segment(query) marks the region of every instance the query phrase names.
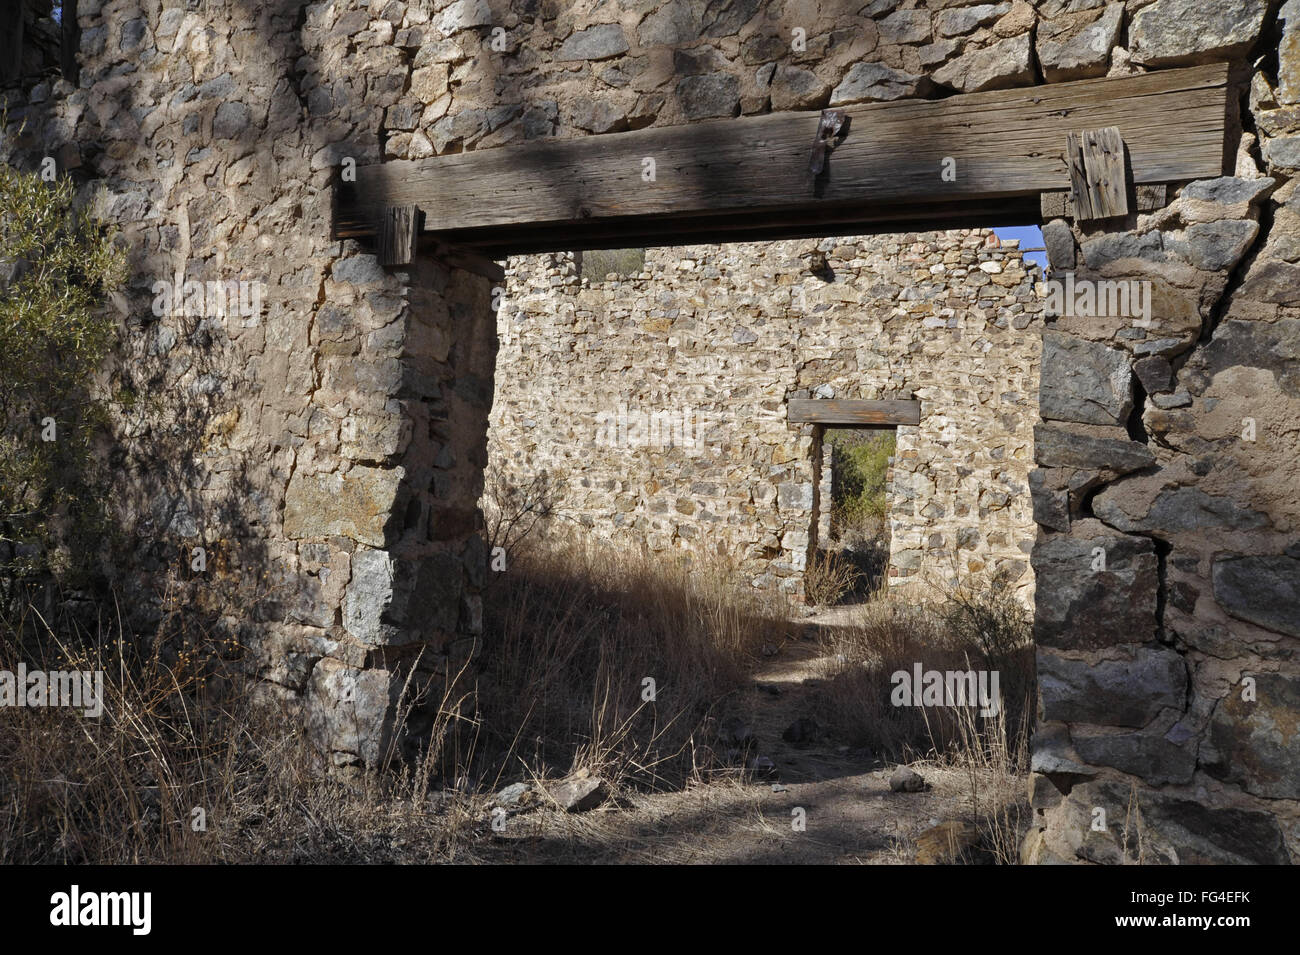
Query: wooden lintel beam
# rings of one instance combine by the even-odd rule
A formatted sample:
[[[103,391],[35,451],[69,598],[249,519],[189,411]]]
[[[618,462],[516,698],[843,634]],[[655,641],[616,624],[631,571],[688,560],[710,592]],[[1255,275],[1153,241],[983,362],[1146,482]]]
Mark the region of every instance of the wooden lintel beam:
[[[920,402],[916,400],[849,400],[827,399],[788,399],[788,419],[790,423],[809,423],[827,425],[861,426],[866,425],[884,426],[915,425],[920,423]]]
[[[952,96],[941,100],[908,100],[846,107],[846,132],[827,157],[821,175],[811,173],[808,154],[821,120],[820,112],[784,113],[517,145],[358,168],[355,183],[340,183],[334,228],[337,238],[370,234],[383,206],[413,204],[425,212],[425,229],[484,249],[515,250],[503,237],[563,229],[567,247],[582,248],[587,234],[618,221],[624,246],[642,245],[642,228],[661,220],[706,223],[723,214],[763,218],[775,229],[789,213],[812,217],[851,206],[875,208],[875,222],[903,216],[914,204],[986,205],[1071,188],[1064,147],[1070,131],[1116,126],[1124,131],[1135,183],[1176,182],[1223,175],[1230,100],[1226,64]],[[764,226],[754,226],[752,238],[763,238]]]

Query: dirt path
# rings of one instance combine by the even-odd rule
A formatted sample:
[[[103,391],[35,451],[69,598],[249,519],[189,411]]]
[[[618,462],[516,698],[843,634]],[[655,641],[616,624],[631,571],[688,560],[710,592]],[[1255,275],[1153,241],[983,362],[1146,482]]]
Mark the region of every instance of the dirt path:
[[[791,642],[763,662],[738,708],[753,740],[749,756],[772,761],[771,774],[730,774],[675,792],[630,795],[622,805],[608,805],[580,815],[541,810],[509,817],[505,832],[493,834],[496,861],[624,863],[906,863],[914,860],[916,835],[940,822],[971,817],[971,778],[964,772],[929,764],[912,764],[931,786],[926,792],[892,792],[888,780],[894,767],[879,763],[870,752],[851,750],[798,721],[808,719],[824,662],[817,630],[847,622],[853,608],[838,608],[805,619],[807,638]],[[996,782],[984,778],[981,789]]]

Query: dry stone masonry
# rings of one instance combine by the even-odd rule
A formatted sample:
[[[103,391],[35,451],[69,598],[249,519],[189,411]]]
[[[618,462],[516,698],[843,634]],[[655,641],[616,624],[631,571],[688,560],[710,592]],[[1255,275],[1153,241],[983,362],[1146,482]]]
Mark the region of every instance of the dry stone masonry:
[[[829,540],[831,461],[819,426],[787,423],[788,398],[921,399],[922,423],[900,427],[890,489],[890,583],[940,583],[998,572],[1028,597],[1033,593],[1028,563],[1035,535],[1029,492],[1042,323],[1041,272],[987,231],[648,249],[643,273],[626,278],[581,274],[572,254],[512,259],[498,320],[497,392],[490,423],[490,477],[517,487],[547,476],[553,530],[658,551],[684,551],[733,562],[754,587],[800,596],[809,549]]]
[[[34,171],[50,156],[123,231],[133,278],[117,300],[127,351],[112,370],[121,523],[134,534],[132,559],[117,569],[142,613],[193,545],[213,550],[212,573],[182,581],[184,604],[238,632],[265,690],[299,702],[303,720],[342,772],[375,762],[388,745],[394,696],[408,665],[433,678],[475,650],[485,558],[477,513],[497,345],[490,279],[424,256],[410,267],[383,270],[367,245],[330,240],[331,182],[369,163],[777,111],[1008,88],[1222,61],[1232,64],[1233,152],[1220,177],[1173,183],[1161,207],[1082,227],[1058,207],[1044,218],[1055,279],[1140,283],[1150,311],[1056,308],[1045,320],[1034,469],[1027,476],[1039,531],[1032,555],[1041,698],[1027,861],[1121,862],[1135,854],[1166,862],[1288,862],[1300,851],[1300,474],[1300,198],[1300,7],[1295,0],[1045,0],[971,4],[946,0],[873,0],[848,5],[807,1],[332,0],[318,3],[191,0],[79,0],[78,76],[46,68],[8,85],[0,160]],[[883,376],[839,295],[871,296],[869,257],[834,251],[827,254],[853,281],[795,281],[823,312],[790,312],[788,250],[723,330],[682,291],[660,310],[637,296],[616,303],[603,283],[557,285],[573,316],[538,307],[535,321],[576,346],[564,364],[604,403],[634,389],[625,364],[596,377],[596,342],[623,356],[639,334],[703,368],[709,358],[746,371],[760,405],[820,387],[916,391],[936,424],[955,400],[1010,414],[1002,460],[981,457],[965,478],[918,445],[916,484],[955,510],[976,481],[1011,505],[1029,409],[989,384],[949,380],[943,338],[1020,341],[1010,305],[961,299],[930,314],[917,306],[949,280],[892,280],[908,319],[858,316],[910,354]],[[729,523],[745,506],[739,480],[665,498],[643,488],[593,488],[573,504],[602,524],[620,514],[653,545],[689,540],[739,550],[741,529],[758,523],[788,581],[811,525],[804,491],[812,473],[788,470],[789,480],[751,483],[754,523]],[[192,307],[154,309],[155,286],[180,281],[261,283],[261,307],[234,316],[196,295]],[[722,440],[751,474],[762,452],[807,461],[813,437],[786,431],[778,418]],[[689,283],[724,283],[733,272],[692,251]],[[980,525],[989,558],[1015,559],[1022,531],[997,544]],[[909,271],[912,236],[884,256]],[[1007,391],[1029,399],[1029,360]],[[546,271],[516,265],[515,287]]]

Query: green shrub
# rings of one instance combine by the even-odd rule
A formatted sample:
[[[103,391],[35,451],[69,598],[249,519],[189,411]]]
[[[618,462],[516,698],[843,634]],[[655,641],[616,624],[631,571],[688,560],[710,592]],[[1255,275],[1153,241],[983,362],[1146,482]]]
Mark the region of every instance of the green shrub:
[[[116,325],[101,307],[108,292],[122,283],[126,260],[107,229],[86,209],[77,207],[70,179],[50,183],[0,164],[0,589],[0,600],[14,600],[19,583],[49,571],[74,570],[96,550],[103,531],[102,494],[96,491],[98,474],[91,441],[107,420],[104,406],[95,396],[92,378],[114,343]]]
[[[832,430],[827,432],[827,440],[831,441],[833,482],[832,493],[833,524],[842,529],[872,525],[876,531],[869,536],[878,536],[888,514],[887,481],[889,462],[895,451],[895,435],[893,431],[870,431]]]

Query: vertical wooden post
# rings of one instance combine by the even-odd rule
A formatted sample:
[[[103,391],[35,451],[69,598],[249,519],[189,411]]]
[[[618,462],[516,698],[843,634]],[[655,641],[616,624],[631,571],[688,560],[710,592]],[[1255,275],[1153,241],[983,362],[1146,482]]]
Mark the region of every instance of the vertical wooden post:
[[[1130,211],[1127,196],[1128,188],[1124,142],[1117,126],[1067,134],[1067,161],[1076,215],[1079,220],[1099,219],[1125,215]]]
[[[419,210],[415,205],[385,206],[378,234],[378,256],[380,264],[384,266],[410,265],[415,255],[419,224]]]

